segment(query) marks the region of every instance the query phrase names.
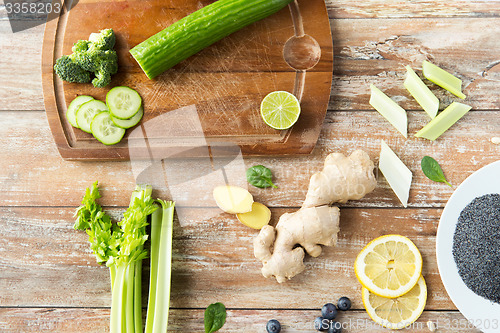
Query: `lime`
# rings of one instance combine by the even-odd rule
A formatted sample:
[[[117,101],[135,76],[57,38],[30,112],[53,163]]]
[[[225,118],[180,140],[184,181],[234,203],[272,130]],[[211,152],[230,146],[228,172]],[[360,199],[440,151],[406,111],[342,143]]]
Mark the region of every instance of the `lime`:
[[[284,91],[277,91],[269,93],[262,101],[260,109],[262,117],[266,124],[275,129],[281,130],[290,128],[298,120],[300,113],[300,104],[297,98],[291,93]]]

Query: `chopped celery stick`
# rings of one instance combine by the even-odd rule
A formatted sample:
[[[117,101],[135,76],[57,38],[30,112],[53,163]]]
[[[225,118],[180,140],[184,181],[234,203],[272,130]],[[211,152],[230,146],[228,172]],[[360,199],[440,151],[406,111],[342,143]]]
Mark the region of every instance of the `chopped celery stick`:
[[[407,75],[404,84],[405,88],[407,89],[414,98],[432,119],[437,115],[439,107],[439,100],[412,69],[410,66],[406,66],[407,71]]]
[[[425,77],[432,82],[445,89],[460,98],[465,99],[466,95],[462,93],[461,89],[462,81],[458,78],[437,66],[429,62],[424,60],[422,65],[423,73],[424,77]]]
[[[371,91],[371,95],[369,103],[384,117],[407,139],[407,116],[406,111],[402,108],[400,106],[372,84],[370,85]]]
[[[412,173],[384,141],[382,139],[381,144],[381,148],[379,162],[379,168],[404,207],[408,207],[407,206],[412,178]]]
[[[418,132],[414,135],[417,137],[421,137],[434,141],[462,117],[471,109],[471,106],[456,102],[454,102],[450,105],[431,121]]]

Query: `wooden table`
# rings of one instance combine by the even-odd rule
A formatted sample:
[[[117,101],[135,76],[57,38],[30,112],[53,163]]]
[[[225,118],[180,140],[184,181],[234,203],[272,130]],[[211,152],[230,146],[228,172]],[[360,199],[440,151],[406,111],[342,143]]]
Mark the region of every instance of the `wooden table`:
[[[261,276],[259,262],[254,258],[251,240],[257,234],[228,214],[200,221],[200,208],[192,208],[190,224],[175,229],[173,277],[169,331],[203,332],[203,309],[212,302],[223,302],[229,310],[224,332],[265,332],[265,323],[272,318],[279,319],[286,328],[282,332],[314,332],[312,323],[324,303],[346,296],[352,298],[354,310],[340,315],[339,320],[345,324],[345,332],[374,332],[380,329],[369,320],[360,299],[360,286],[353,272],[353,262],[358,252],[373,238],[390,232],[406,235],[416,243],[424,258],[423,273],[428,283],[429,295],[426,309],[412,332],[428,332],[425,323],[430,320],[438,324],[440,332],[472,332],[448,296],[440,279],[435,257],[435,237],[442,209],[455,188],[468,176],[481,167],[499,159],[500,148],[489,141],[500,132],[500,0],[420,1],[373,0],[359,2],[343,0],[326,0],[334,42],[334,74],[329,109],[317,147],[310,156],[245,158],[245,165],[264,164],[272,169],[279,189],[250,189],[256,199],[272,207],[273,224],[282,213],[296,210],[304,199],[309,177],[321,167],[324,157],[331,152],[350,152],[357,148],[364,149],[377,162],[381,138],[385,140],[409,167],[414,175],[408,208],[403,208],[381,175],[375,191],[360,201],[347,203],[341,207],[341,226],[338,247],[326,249],[320,258],[307,258],[307,272],[282,285]],[[125,209],[135,182],[129,162],[71,162],[62,160],[53,142],[44,111],[40,71],[43,26],[12,34],[4,7],[0,4],[0,152],[0,332],[107,332],[111,292],[107,267],[99,266],[90,252],[85,234],[73,230],[73,214],[85,189],[96,179],[102,184],[103,204],[117,219]],[[466,101],[474,109],[435,142],[415,138],[413,134],[427,122],[427,116],[403,88],[404,64],[418,69],[425,58],[460,76],[464,82]],[[409,111],[409,138],[404,140],[369,104],[369,83],[374,83]],[[418,166],[423,155],[431,155],[440,162],[453,188],[428,180]],[[457,98],[435,86],[430,86],[440,99],[442,109]],[[155,193],[159,198],[166,193]]]

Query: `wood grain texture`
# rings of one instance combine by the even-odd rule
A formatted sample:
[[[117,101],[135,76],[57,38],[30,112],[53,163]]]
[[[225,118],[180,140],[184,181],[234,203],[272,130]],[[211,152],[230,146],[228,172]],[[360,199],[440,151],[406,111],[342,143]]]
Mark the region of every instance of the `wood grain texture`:
[[[43,110],[43,100],[40,68],[43,31],[43,25],[24,31],[13,34],[10,26],[8,20],[0,18],[0,56],[2,60],[0,62],[0,80],[1,84],[0,95],[0,110]]]
[[[464,90],[468,97],[465,102],[470,104],[477,110],[499,109],[500,103],[498,95],[488,93],[499,89],[499,45],[493,37],[499,34],[498,18],[485,18],[429,18],[412,20],[392,18],[382,20],[383,24],[374,24],[378,27],[373,29],[374,19],[334,19],[330,21],[334,43],[334,75],[329,110],[343,110],[372,109],[368,104],[369,83],[373,83],[396,99],[406,108],[416,110],[421,108],[410,97],[402,85],[404,78],[404,65],[411,65],[418,70],[423,59],[428,59],[457,75],[464,80]],[[12,34],[7,21],[0,21],[0,53],[2,57],[0,78],[6,83],[0,93],[3,102],[0,106],[0,110],[44,110],[41,88],[41,80],[39,73],[43,30],[39,27],[23,32]],[[442,101],[441,110],[455,99],[452,95],[429,83],[432,90]],[[15,78],[9,74],[15,68],[20,75]],[[464,29],[465,33],[457,34]]]
[[[102,333],[109,331],[109,309],[74,309],[40,308],[19,309],[13,308],[2,308],[0,312],[0,329],[5,333],[46,332],[71,333],[77,332]],[[233,333],[266,333],[265,326],[268,320],[275,318],[279,320],[282,326],[282,332],[314,332],[313,321],[319,314],[319,310],[267,310],[228,310],[226,322],[221,332]],[[438,332],[448,333],[462,332],[473,333],[480,332],[470,326],[467,321],[460,313],[451,311],[441,312],[425,311],[412,328],[410,332],[421,333],[429,333],[426,322],[431,321],[435,323],[438,328]],[[169,332],[186,332],[199,333],[204,332],[203,325],[203,310],[197,309],[171,309],[169,313]],[[359,311],[349,311],[338,316],[338,320],[344,328],[343,332],[356,333],[364,333],[383,332],[387,331],[370,320],[366,313]]]
[[[353,263],[358,253],[370,240],[385,234],[400,233],[413,240],[421,252],[424,260],[423,271],[429,290],[429,295],[426,309],[431,310],[455,309],[444,289],[438,272],[435,253],[435,237],[441,209],[358,209],[342,208],[338,246],[325,249],[319,258],[306,258],[306,271],[284,284],[279,284],[273,279],[265,279],[260,272],[261,264],[253,255],[252,239],[259,233],[239,223],[234,215],[221,213],[218,208],[210,209],[190,208],[176,213],[183,218],[174,221],[174,240],[171,306],[175,308],[202,308],[216,300],[222,302],[229,308],[274,308],[305,309],[314,308],[345,295],[351,298],[354,309],[363,309],[360,294],[361,287],[354,274]],[[85,233],[73,230],[75,208],[20,208],[0,208],[0,263],[2,274],[0,281],[0,303],[4,306],[107,307],[111,300],[108,269],[97,264],[90,250]],[[275,224],[281,214],[295,210],[272,208],[272,223]],[[114,218],[118,220],[125,209],[108,209]],[[148,282],[148,265],[146,261],[143,280]],[[143,303],[146,304],[147,286],[145,281]],[[325,285],[330,286],[325,293]]]
[[[145,114],[140,126],[145,126],[149,121],[158,122],[159,117],[169,117],[165,127],[180,127],[179,123],[187,117],[177,110],[187,107],[194,108],[193,123],[199,123],[199,132],[193,135],[197,138],[204,137],[208,141],[221,141],[239,145],[244,155],[308,154],[313,150],[325,116],[331,88],[332,70],[332,40],[324,0],[299,1],[295,4],[232,34],[183,61],[153,80],[149,80],[129,52],[131,48],[180,19],[213,1],[175,1],[167,3],[159,0],[137,1],[96,1],[81,0],[72,10],[46,24],[42,55],[42,81],[47,119],[62,158],[74,160],[125,160],[129,158],[127,145],[132,138],[127,135],[117,145],[105,146],[88,134],[71,126],[65,117],[68,105],[78,95],[89,95],[104,101],[106,92],[113,86],[124,85],[134,89],[143,97]],[[74,42],[104,28],[112,28],[117,34],[116,48],[120,70],[106,89],[98,89],[89,84],[78,84],[63,82],[53,74],[53,64],[61,55],[70,53]],[[294,93],[301,102],[301,117],[292,128],[282,131],[272,129],[261,120],[259,110],[262,99],[269,93],[277,90],[284,90]],[[309,52],[298,52],[307,48],[301,43],[298,50],[287,47],[289,40],[305,33],[312,39]],[[177,147],[168,132],[160,133],[164,147]],[[305,62],[307,66],[296,66],[296,57]],[[171,115],[177,112],[180,120]],[[146,19],[150,24],[142,24]]]
[[[341,316],[339,320],[359,326],[348,326],[343,332],[369,332],[386,331],[373,324],[362,309],[359,285],[351,270],[355,256],[368,241],[382,234],[397,233],[409,236],[421,250],[424,258],[424,272],[429,288],[429,303],[413,332],[429,332],[424,325],[428,319],[438,323],[439,332],[474,332],[449,299],[439,277],[435,255],[435,235],[441,212],[453,189],[430,181],[421,173],[419,163],[422,156],[429,155],[437,159],[454,188],[477,169],[499,159],[500,146],[491,144],[490,138],[500,135],[500,87],[499,0],[444,1],[420,0],[368,0],[363,2],[326,0],[334,46],[334,75],[328,110],[316,149],[307,157],[244,158],[245,167],[263,163],[272,169],[278,190],[249,188],[256,199],[272,207],[274,224],[279,215],[301,205],[310,175],[319,170],[327,153],[338,151],[348,152],[361,147],[377,162],[380,142],[383,138],[410,168],[414,174],[409,209],[402,208],[384,178],[379,173],[377,189],[359,202],[350,202],[341,208],[341,230],[338,247],[325,250],[320,258],[307,258],[307,272],[282,286],[259,274],[260,265],[252,256],[251,240],[256,233],[240,224],[231,216],[210,208],[181,209],[181,221],[176,220],[173,292],[169,331],[202,332],[203,309],[212,302],[223,301],[230,308],[223,332],[265,332],[264,324],[271,318],[278,318],[289,332],[313,332],[312,323],[322,304],[346,295],[353,299],[355,310]],[[0,120],[0,261],[0,331],[9,333],[28,332],[109,332],[109,275],[106,268],[98,266],[89,250],[85,234],[72,230],[73,212],[86,188],[97,178],[102,183],[103,203],[117,220],[127,204],[135,181],[130,162],[65,162],[60,158],[50,132],[44,110],[40,71],[43,26],[12,34],[3,4],[0,0]],[[420,62],[426,58],[461,77],[468,98],[464,101],[474,109],[435,142],[414,139],[413,134],[429,120],[403,88],[404,65],[411,65],[420,76]],[[404,139],[368,105],[369,83],[375,84],[409,111],[409,140]],[[426,82],[441,101],[440,110],[457,99],[441,89]],[[213,207],[209,191],[194,192],[194,205]],[[195,169],[180,162],[180,173],[195,174]],[[158,197],[171,198],[168,189],[154,192]],[[244,177],[237,172],[230,177],[244,185]],[[237,53],[231,65],[242,67]],[[146,263],[144,281],[148,273]]]
[[[430,0],[369,0],[360,2],[346,1],[338,1],[326,0],[328,10],[330,18],[375,18],[379,19],[384,18],[408,18],[406,19],[437,17],[443,18],[452,17],[500,17],[500,1],[496,0],[473,0],[475,1],[463,0],[442,2],[438,2]]]
[[[478,110],[498,109],[500,105],[500,98],[489,93],[499,89],[500,80],[500,45],[492,35],[500,32],[500,25],[498,19],[487,19],[472,18],[468,19],[430,19],[416,20],[398,19],[382,20],[374,30],[372,19],[346,20],[335,20],[331,21],[335,55],[334,80],[329,110],[369,110],[373,108],[368,104],[370,91],[369,84],[373,83],[397,102],[404,108],[410,110],[421,110],[421,108],[406,90],[403,85],[406,71],[404,66],[409,65],[421,76],[421,65],[423,60],[428,60],[457,76],[463,81],[463,90],[467,97],[463,102]],[[425,80],[440,101],[440,109],[444,108],[452,102],[460,100],[443,89]],[[457,33],[458,29],[464,33]]]
[[[420,161],[423,156],[430,155],[440,162],[449,181],[456,187],[468,176],[481,167],[499,159],[500,147],[491,143],[490,139],[499,134],[500,116],[498,111],[471,111],[440,138],[433,142],[412,137],[429,120],[424,112],[409,112],[409,139],[405,140],[392,126],[375,111],[371,112],[332,112],[327,115],[317,146],[312,155],[305,157],[248,158],[244,160],[246,167],[263,164],[272,169],[279,190],[250,188],[253,195],[261,202],[274,207],[299,207],[304,199],[310,176],[322,168],[324,159],[328,153],[335,152],[349,153],[358,148],[366,150],[374,161],[378,161],[381,139],[385,140],[408,166],[414,175],[410,197],[410,207],[443,207],[454,190],[443,184],[431,182],[421,172]],[[0,159],[0,206],[77,206],[81,199],[81,194],[94,180],[100,180],[105,192],[104,205],[128,206],[129,194],[136,181],[129,162],[106,163],[98,162],[65,162],[59,157],[45,119],[45,114],[38,112],[2,112],[2,120],[5,125],[0,128],[0,149],[8,158]],[[346,206],[369,207],[402,207],[382,175],[378,175],[379,182],[376,190],[358,202],[350,202]],[[199,183],[201,191],[194,191],[192,198],[195,205],[215,206],[208,183]],[[180,163],[178,169],[190,174],[196,174],[196,163],[188,162]],[[230,177],[237,183],[246,184],[244,170],[236,169]],[[160,197],[170,198],[164,182],[163,189],[157,192]],[[174,170],[171,175],[182,174]]]

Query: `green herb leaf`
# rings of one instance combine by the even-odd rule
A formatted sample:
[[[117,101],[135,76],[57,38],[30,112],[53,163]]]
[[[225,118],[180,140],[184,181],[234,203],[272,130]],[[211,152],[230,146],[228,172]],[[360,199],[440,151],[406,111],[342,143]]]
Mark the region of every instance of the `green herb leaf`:
[[[442,170],[442,169],[439,164],[436,160],[429,156],[424,156],[421,161],[421,167],[423,172],[429,179],[437,182],[441,182],[445,183],[449,186],[452,187],[452,186],[446,179]]]
[[[117,247],[117,241],[121,236],[121,231],[112,222],[110,217],[103,211],[101,206],[95,201],[101,197],[98,187],[97,181],[89,188],[87,188],[81,203],[75,214],[76,220],[73,228],[80,230],[85,230],[89,237],[90,247],[95,255],[98,263],[102,264],[108,261],[110,257],[116,256],[118,252]]]
[[[257,165],[248,169],[246,172],[247,181],[252,185],[259,188],[265,188],[270,187],[277,188],[277,186],[273,184],[272,179],[272,174],[271,170],[266,167],[262,165]]]
[[[226,320],[226,308],[222,303],[218,302],[209,305],[205,311],[204,317],[204,321],[205,333],[210,333],[215,332],[222,328]]]

